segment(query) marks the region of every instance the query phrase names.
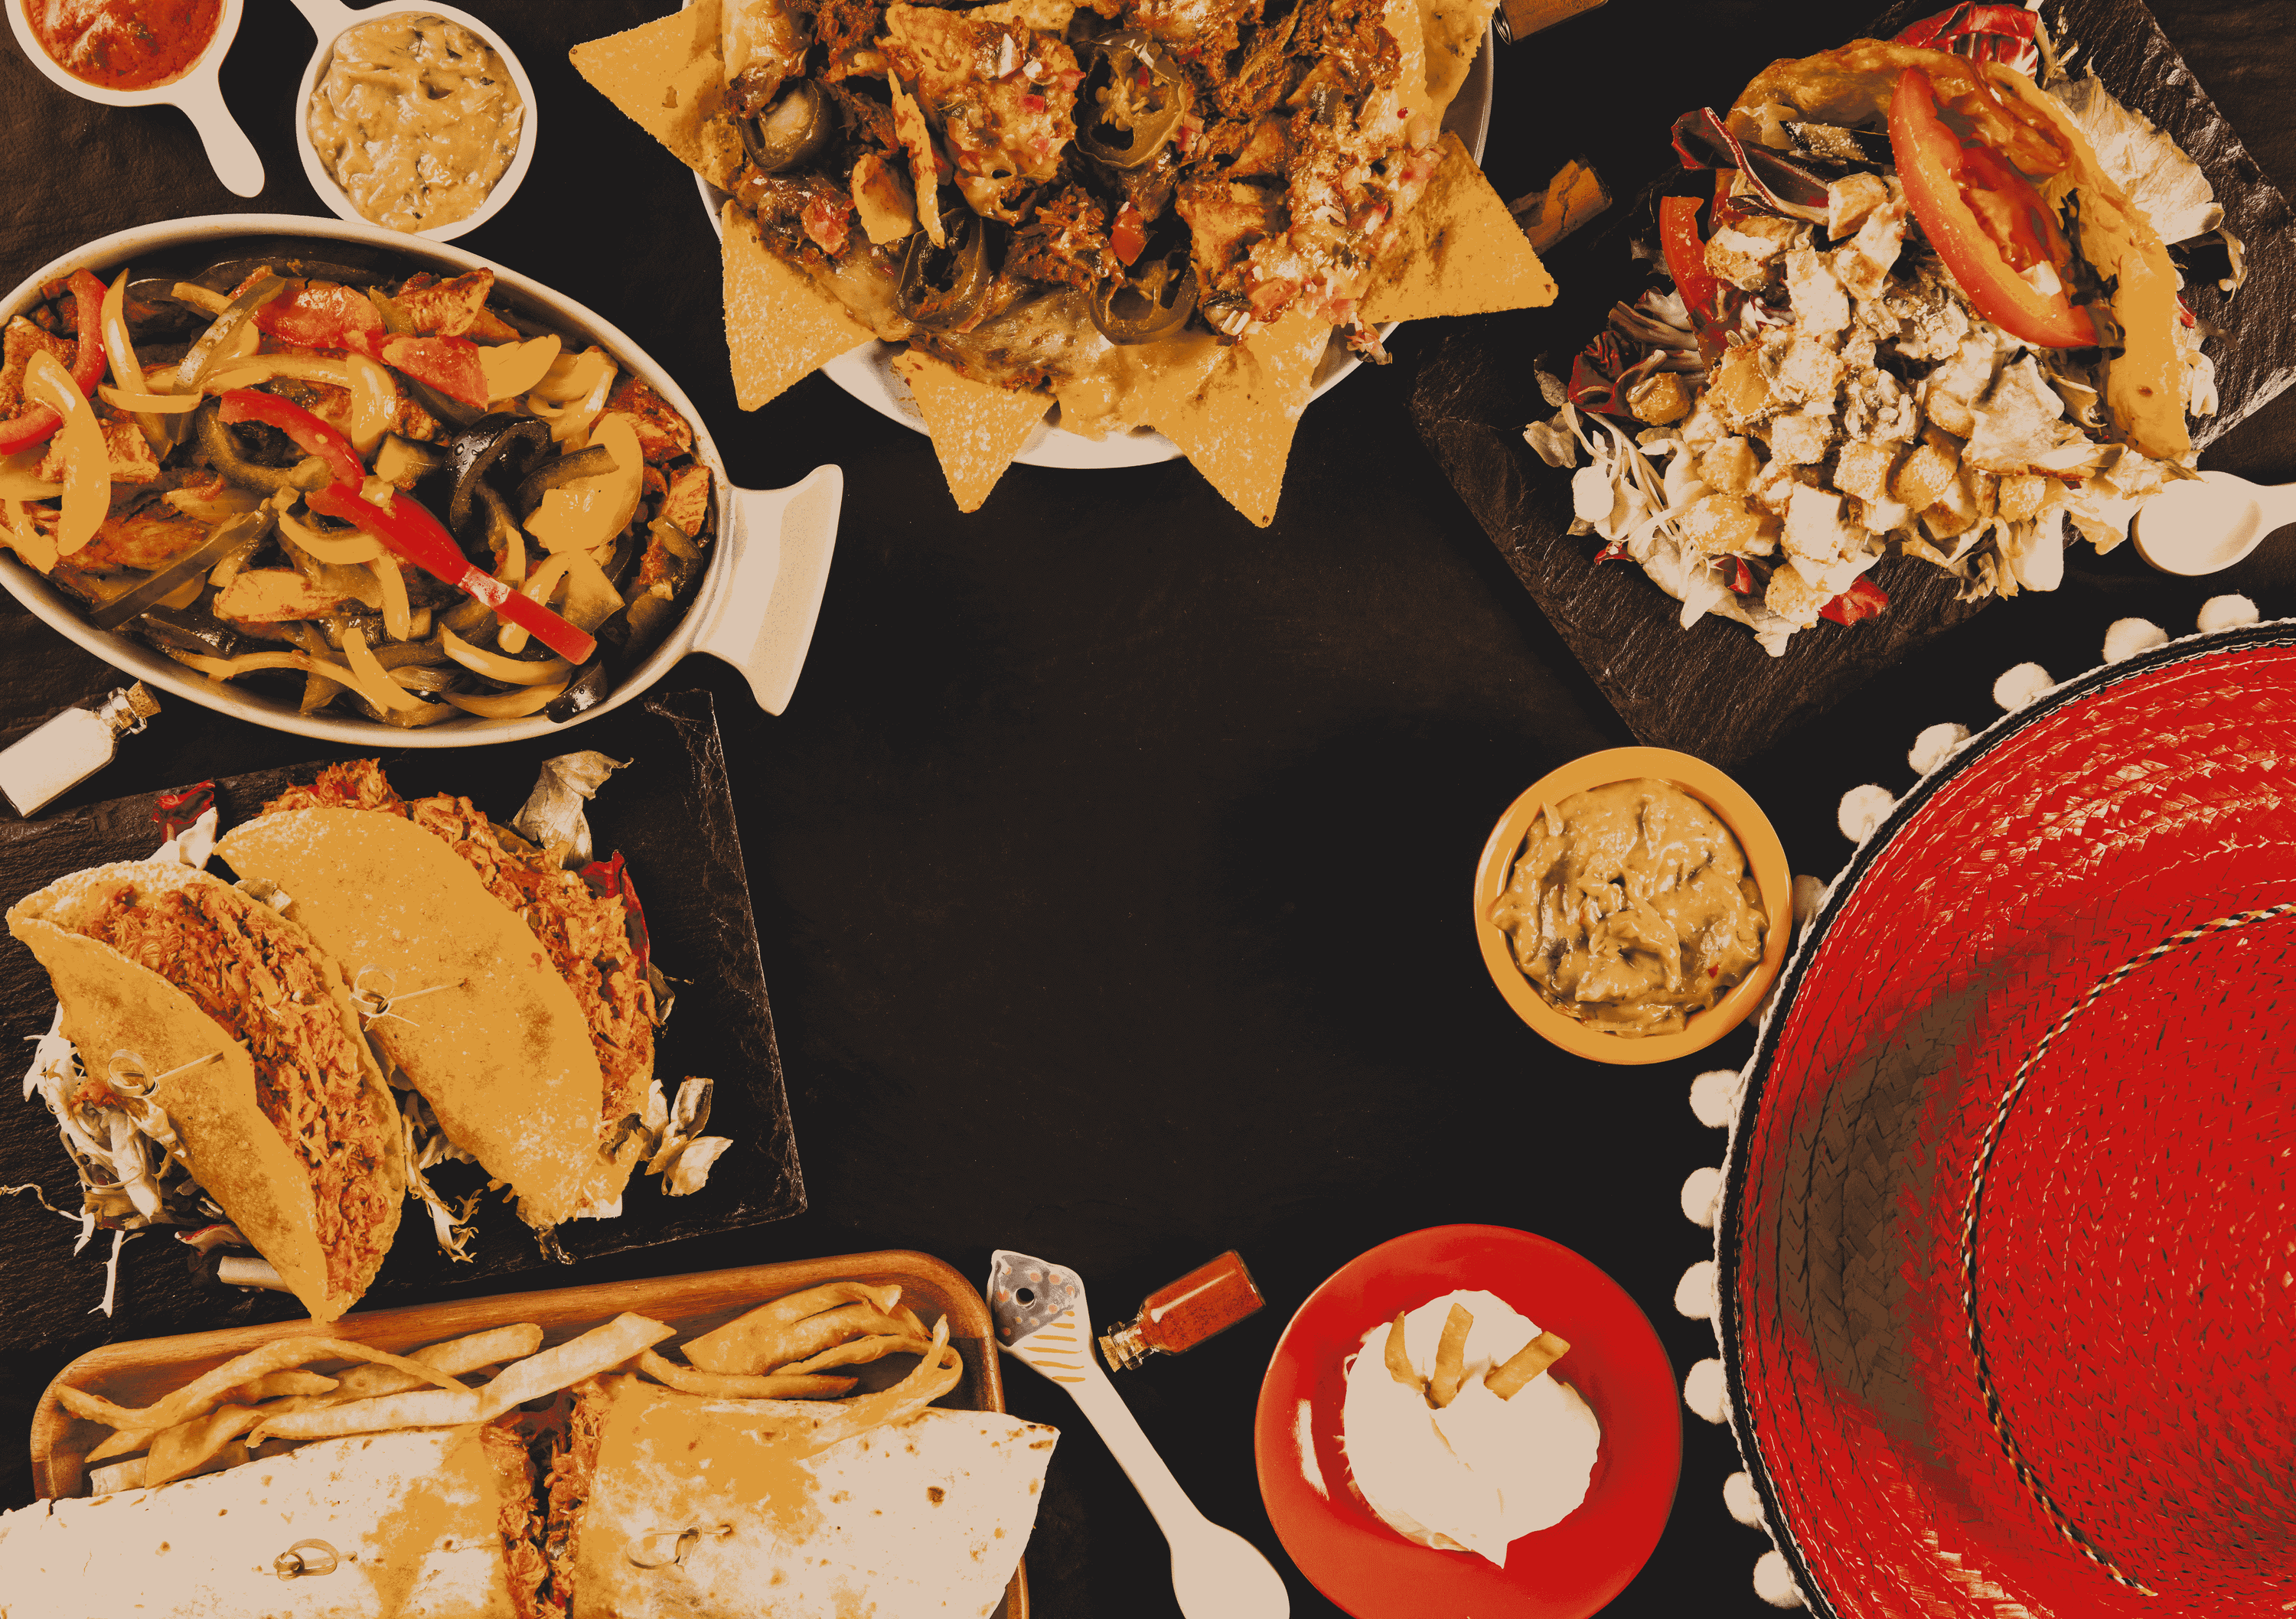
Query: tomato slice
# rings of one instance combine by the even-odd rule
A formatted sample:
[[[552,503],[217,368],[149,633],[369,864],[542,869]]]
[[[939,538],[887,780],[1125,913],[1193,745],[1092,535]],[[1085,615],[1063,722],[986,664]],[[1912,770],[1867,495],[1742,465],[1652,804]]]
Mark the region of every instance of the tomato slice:
[[[1706,267],[1705,245],[1700,236],[1696,216],[1701,203],[1696,197],[1669,196],[1660,199],[1659,205],[1660,238],[1666,266],[1691,313],[1712,318],[1719,313],[1719,282]]]
[[[1997,151],[1980,142],[1965,143],[1942,116],[1935,87],[1923,70],[1909,67],[1898,80],[1890,105],[1890,132],[1893,154],[1912,211],[1947,267],[1980,317],[2026,342],[2046,348],[2089,347],[2099,340],[2088,313],[2072,305],[2062,284],[2045,295],[2017,272],[2012,255],[2030,265],[2050,264],[2050,248],[2062,238],[2047,207],[2030,181]]]

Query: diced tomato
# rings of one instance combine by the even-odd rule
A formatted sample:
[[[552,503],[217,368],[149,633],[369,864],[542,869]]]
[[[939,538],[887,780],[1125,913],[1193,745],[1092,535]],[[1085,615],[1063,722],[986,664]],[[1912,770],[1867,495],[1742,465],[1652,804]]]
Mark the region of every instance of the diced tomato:
[[[1849,590],[1833,599],[1821,610],[1821,617],[1838,624],[1851,625],[1879,617],[1887,607],[1887,594],[1867,576],[1860,576]]]
[[[463,404],[483,410],[490,400],[478,347],[464,338],[441,336],[416,337],[395,335],[382,339],[380,356],[383,363]]]
[[[258,328],[283,343],[300,348],[349,350],[366,354],[381,336],[384,323],[380,312],[371,299],[354,287],[315,282],[259,307],[253,317]]]
[[[1111,230],[1110,243],[1118,258],[1128,266],[1135,263],[1147,244],[1144,219],[1135,204],[1128,200],[1119,212]]]
[[[1660,199],[1659,206],[1660,234],[1666,266],[1691,313],[1713,317],[1718,311],[1720,283],[1706,267],[1704,243],[1699,233],[1696,216],[1701,201],[1693,196],[1669,196]]]
[[[833,258],[844,251],[849,240],[852,213],[850,206],[840,200],[816,196],[806,202],[801,214],[801,224],[807,236]]]
[[[2061,281],[2049,293],[2039,292],[2021,271],[2054,276],[2070,261],[2054,216],[2030,180],[1972,128],[1965,138],[1948,122],[1929,75],[1911,67],[1900,78],[1891,100],[1890,127],[1892,150],[1910,206],[1927,237],[1976,311],[1989,322],[2028,343],[2047,348],[2088,347],[2098,338],[2088,312],[2073,305]]]

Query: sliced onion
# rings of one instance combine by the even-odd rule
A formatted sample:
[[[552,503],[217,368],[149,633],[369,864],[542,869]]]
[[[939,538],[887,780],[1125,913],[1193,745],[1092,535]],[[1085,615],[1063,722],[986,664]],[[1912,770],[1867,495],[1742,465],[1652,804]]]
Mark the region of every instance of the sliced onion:
[[[488,697],[475,697],[455,692],[439,692],[442,699],[468,713],[489,718],[521,717],[543,710],[562,692],[568,682],[562,680],[554,683]]]
[[[24,561],[44,574],[52,571],[57,559],[53,541],[39,530],[19,500],[0,498],[0,543],[13,548]]]
[[[244,361],[229,360],[206,378],[200,389],[211,395],[234,388],[249,388],[283,378],[325,384],[349,388],[353,380],[346,360],[304,355],[257,355]]]
[[[182,414],[196,411],[204,401],[200,395],[163,395],[128,391],[106,383],[98,387],[99,397],[115,408],[141,415]],[[168,442],[164,439],[153,447],[165,451]]]
[[[58,556],[69,558],[85,546],[101,526],[109,509],[111,484],[109,453],[92,406],[62,364],[46,349],[35,349],[25,371],[23,387],[26,398],[56,411],[62,420],[53,441],[65,456],[62,515],[53,538]]]
[[[376,661],[361,631],[355,626],[348,626],[343,629],[341,646],[356,690],[381,712],[403,711],[421,705],[422,699],[413,697],[396,684]]]
[[[392,640],[404,642],[411,638],[411,608],[405,577],[397,558],[385,552],[371,560],[369,564],[381,586],[385,634]]]
[[[503,683],[529,687],[554,680],[563,683],[563,678],[570,673],[570,666],[564,658],[554,658],[544,660],[521,660],[488,652],[470,644],[449,630],[440,631],[440,645],[449,658],[475,673]]]
[[[293,544],[324,564],[350,566],[368,563],[385,554],[385,547],[378,538],[360,532],[339,537],[322,534],[282,511],[277,518],[282,530]]]
[[[400,396],[395,380],[389,370],[364,356],[347,355],[343,362],[352,396],[351,424],[348,436],[362,458],[372,457],[397,418]]]
[[[209,373],[226,357],[226,348],[252,328],[254,311],[284,293],[287,282],[277,275],[266,273],[245,293],[231,300],[185,355],[177,371],[182,391],[198,391]]]

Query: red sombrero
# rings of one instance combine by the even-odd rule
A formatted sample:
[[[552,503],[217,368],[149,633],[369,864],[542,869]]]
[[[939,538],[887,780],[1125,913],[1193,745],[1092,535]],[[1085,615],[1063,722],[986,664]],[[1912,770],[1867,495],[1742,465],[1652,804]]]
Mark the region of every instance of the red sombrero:
[[[1919,786],[1853,859],[1793,961],[1759,1044],[1732,1145],[1719,1243],[1724,1353],[1737,1435],[1784,1551],[1813,1608],[1845,1618],[2296,1615],[2296,630],[2285,624],[2193,639],[2091,675],[2003,722]]]

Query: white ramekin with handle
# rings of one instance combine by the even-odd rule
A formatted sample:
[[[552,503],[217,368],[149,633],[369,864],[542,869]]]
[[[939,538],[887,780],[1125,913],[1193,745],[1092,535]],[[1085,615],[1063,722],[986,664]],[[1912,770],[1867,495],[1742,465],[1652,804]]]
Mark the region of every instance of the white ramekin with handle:
[[[466,747],[558,733],[635,699],[692,650],[711,654],[740,668],[762,709],[778,715],[789,702],[811,641],[831,566],[842,492],[842,470],[824,464],[788,489],[752,490],[733,485],[704,421],[673,378],[619,329],[584,306],[521,274],[454,246],[358,223],[301,216],[250,214],[203,216],[125,229],[58,258],[27,278],[0,301],[0,319],[36,303],[40,287],[85,267],[104,277],[160,257],[177,261],[206,244],[291,238],[308,243],[311,258],[324,258],[331,243],[356,244],[450,277],[480,266],[494,270],[499,294],[577,341],[594,342],[662,396],[693,427],[696,459],[711,472],[718,523],[704,573],[682,619],[664,640],[598,704],[563,724],[539,715],[511,719],[462,718],[417,729],[389,726],[349,714],[300,714],[293,701],[203,676],[137,640],[91,627],[79,605],[13,556],[0,552],[0,583],[43,622],[93,654],[157,689],[255,724],[332,741],[390,748]]]

